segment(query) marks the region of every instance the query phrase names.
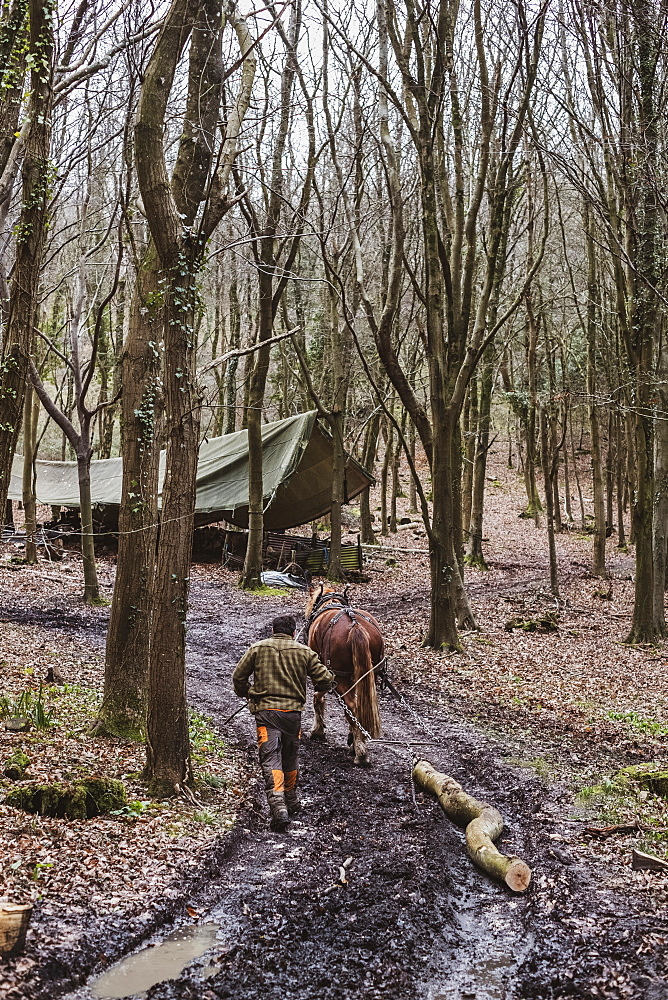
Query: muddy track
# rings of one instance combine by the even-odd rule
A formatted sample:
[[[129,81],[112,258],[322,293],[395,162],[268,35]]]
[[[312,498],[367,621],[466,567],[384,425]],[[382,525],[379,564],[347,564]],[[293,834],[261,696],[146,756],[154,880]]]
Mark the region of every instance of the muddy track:
[[[446,822],[439,809],[419,795],[416,809],[411,796],[409,754],[376,746],[371,770],[356,769],[346,748],[346,728],[338,710],[332,707],[325,746],[305,741],[302,759],[302,789],[305,805],[302,821],[283,837],[267,831],[264,805],[259,805],[247,838],[221,875],[219,886],[225,904],[211,912],[228,927],[237,920],[237,934],[222,943],[227,952],[214,961],[220,968],[206,983],[213,996],[247,998],[297,996],[301,999],[346,997],[362,991],[365,997],[457,997],[483,973],[488,985],[480,997],[506,997],[517,965],[527,949],[522,904],[472,870],[462,850],[462,835]],[[194,595],[193,616],[189,626],[189,690],[192,699],[215,717],[234,708],[229,682],[230,668],[246,645],[264,634],[270,610],[237,617],[233,636],[221,635],[218,615],[204,610],[217,602],[212,590]],[[467,764],[476,768],[481,756],[475,739],[441,721],[432,721],[433,739],[442,746],[428,748],[434,763],[472,784]],[[381,706],[388,738],[419,739],[421,734],[387,695]],[[173,998],[197,995],[197,975],[155,988],[150,997]],[[490,938],[474,933],[470,948],[462,946],[483,912],[495,928],[496,939],[490,955]],[[247,715],[237,729],[254,755],[252,719]],[[347,885],[331,890],[344,859],[352,857]],[[523,854],[528,846],[510,821],[514,849]],[[500,798],[498,784],[485,790],[478,782],[473,790]],[[525,813],[535,806],[531,791],[524,798]],[[305,731],[310,730],[311,708],[305,713]]]
[[[472,794],[496,804],[506,819],[503,849],[526,859],[535,871],[535,880],[527,894],[518,898],[474,869],[464,851],[462,834],[447,821],[435,803],[419,794],[413,803],[408,755],[374,746],[371,770],[355,769],[346,748],[346,726],[332,705],[326,745],[305,741],[302,753],[303,815],[284,836],[269,832],[263,795],[257,786],[253,805],[236,831],[207,862],[207,884],[185,898],[203,900],[220,928],[218,944],[177,979],[151,988],[149,1000],[279,1000],[342,1000],[357,996],[370,1000],[434,1000],[586,997],[663,997],[659,973],[624,935],[624,927],[643,934],[650,919],[632,902],[605,891],[595,864],[579,865],[563,849],[555,854],[550,834],[571,832],[560,823],[567,794],[503,763],[504,746],[423,701],[413,700],[436,742],[424,751],[437,767],[455,776]],[[220,722],[239,706],[229,684],[232,666],[249,643],[267,634],[268,621],[280,609],[269,601],[234,603],[234,620],[230,620],[231,592],[213,582],[194,585],[188,631],[188,684],[191,703]],[[423,736],[402,707],[383,694],[381,709],[387,739],[414,740]],[[137,935],[113,937],[113,928],[101,914],[94,947],[114,958],[136,943]],[[226,732],[255,761],[254,730],[251,717],[244,713]],[[405,603],[393,597],[369,609],[385,617],[401,616]],[[84,617],[65,626],[100,641],[102,622],[94,626]],[[629,990],[617,993],[609,986],[611,970],[618,969]],[[334,888],[341,863],[351,857],[346,884]],[[45,982],[41,997],[62,995],[65,972],[51,994]],[[71,996],[79,1000],[93,996],[87,986]],[[24,620],[38,621],[42,616],[33,607]],[[309,732],[313,713],[308,707],[303,721]],[[90,970],[95,959],[82,962]]]

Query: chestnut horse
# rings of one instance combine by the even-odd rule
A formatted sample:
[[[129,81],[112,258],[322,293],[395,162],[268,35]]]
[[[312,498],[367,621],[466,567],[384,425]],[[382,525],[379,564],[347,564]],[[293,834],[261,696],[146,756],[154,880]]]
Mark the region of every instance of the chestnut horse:
[[[322,584],[310,588],[305,613],[308,645],[318,654],[321,660],[335,675],[337,682],[336,690],[352,713],[372,739],[379,738],[381,731],[376,688],[376,671],[384,661],[384,644],[378,623],[368,612],[351,608],[348,604],[347,595],[337,592],[334,588]],[[355,765],[369,766],[366,737],[349,718],[349,743],[352,747]],[[314,696],[316,723],[310,738],[325,740],[325,694],[317,691]]]

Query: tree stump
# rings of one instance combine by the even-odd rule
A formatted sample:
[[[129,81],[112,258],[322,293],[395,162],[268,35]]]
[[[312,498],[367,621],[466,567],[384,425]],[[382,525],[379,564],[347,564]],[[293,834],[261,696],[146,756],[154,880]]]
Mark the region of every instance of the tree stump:
[[[101,776],[94,776],[73,782],[26,782],[8,792],[4,800],[6,805],[34,814],[74,820],[90,818],[122,809],[128,803],[125,788],[121,781]]]
[[[16,954],[22,950],[25,942],[25,938],[32,912],[33,907],[29,904],[0,903],[0,954],[8,955]]]
[[[435,770],[429,762],[421,760],[413,768],[413,779],[423,788],[435,795],[447,816],[458,825],[465,828],[467,851],[473,862],[488,874],[503,882],[516,892],[523,892],[531,881],[531,869],[519,858],[506,856],[500,853],[493,843],[501,835],[504,825],[502,816],[495,808],[470,796],[452,777]]]
[[[19,781],[24,779],[30,763],[30,758],[20,750],[15,750],[7,759],[3,771],[3,775],[13,781]]]

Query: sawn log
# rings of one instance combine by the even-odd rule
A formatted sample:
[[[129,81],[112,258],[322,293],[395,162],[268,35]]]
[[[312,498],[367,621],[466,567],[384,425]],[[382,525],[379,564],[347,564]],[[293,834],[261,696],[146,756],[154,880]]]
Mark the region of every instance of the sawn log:
[[[505,856],[499,852],[494,843],[502,833],[504,824],[501,814],[493,807],[472,797],[451,777],[435,770],[429,762],[421,760],[413,768],[413,778],[421,787],[435,795],[447,816],[458,825],[465,828],[465,835],[468,853],[474,863],[488,874],[506,884],[515,892],[523,892],[531,881],[531,869],[519,858]]]

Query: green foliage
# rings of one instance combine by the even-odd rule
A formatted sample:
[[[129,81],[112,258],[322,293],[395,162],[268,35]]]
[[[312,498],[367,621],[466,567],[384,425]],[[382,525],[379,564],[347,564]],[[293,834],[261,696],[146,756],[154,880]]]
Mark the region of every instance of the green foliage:
[[[640,715],[634,710],[629,710],[625,711],[610,711],[607,716],[613,720],[625,722],[634,730],[640,733],[656,736],[663,736],[668,735],[668,724],[657,721],[653,719],[644,717]]]
[[[32,880],[36,882],[39,881],[40,875],[45,871],[53,867],[53,862],[38,862],[34,865],[31,876]]]
[[[206,786],[218,790],[226,786],[225,780],[215,775],[204,773],[201,779]]]
[[[207,810],[203,810],[193,814],[193,821],[207,825],[215,825],[217,818],[215,815]]]
[[[189,726],[192,758],[194,766],[201,767],[205,764],[207,752],[222,755],[226,744],[213,728],[211,719],[194,710],[190,710]]]
[[[17,698],[10,700],[6,696],[0,697],[0,718],[28,718],[33,726],[39,730],[45,730],[53,724],[53,709],[46,709],[43,698],[43,687],[41,681],[37,695],[33,690],[27,689],[20,693]]]
[[[152,804],[150,800],[132,800],[122,807],[118,809],[110,810],[109,815],[125,817],[132,819],[139,818],[146,810]]]

